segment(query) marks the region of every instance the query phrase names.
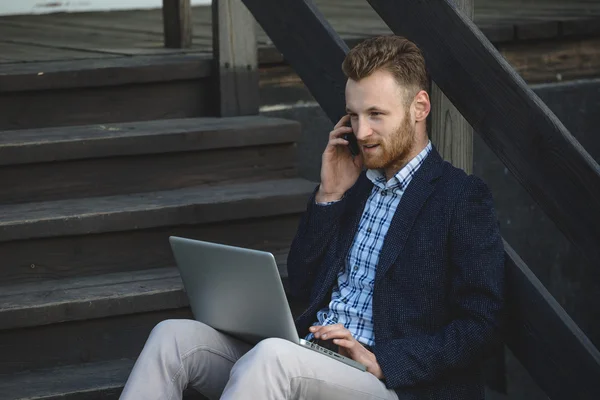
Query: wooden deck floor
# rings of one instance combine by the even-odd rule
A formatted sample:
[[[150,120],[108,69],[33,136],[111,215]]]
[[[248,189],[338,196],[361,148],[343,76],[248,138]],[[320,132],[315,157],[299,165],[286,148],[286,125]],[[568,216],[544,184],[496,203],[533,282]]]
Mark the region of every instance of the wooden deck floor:
[[[11,63],[62,60],[72,60],[158,54],[211,52],[211,14],[208,6],[193,8],[194,33],[193,48],[186,50],[164,49],[162,43],[162,22],[160,10],[98,12],[71,14],[64,13],[44,15],[14,16],[0,17],[0,63]],[[475,22],[492,42],[500,43],[518,40],[548,38],[591,33],[600,34],[600,0],[475,0]],[[390,32],[365,0],[314,0],[335,29],[344,39],[351,40]],[[281,55],[276,51],[260,27],[258,36],[260,61],[264,63],[281,61]]]

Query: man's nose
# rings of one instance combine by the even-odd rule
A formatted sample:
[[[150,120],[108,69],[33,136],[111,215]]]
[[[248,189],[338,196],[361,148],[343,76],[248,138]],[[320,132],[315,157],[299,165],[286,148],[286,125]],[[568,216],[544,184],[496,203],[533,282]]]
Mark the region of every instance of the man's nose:
[[[370,127],[367,122],[361,121],[363,122],[359,121],[356,123],[355,130],[355,134],[358,140],[365,140],[371,135],[371,131]]]

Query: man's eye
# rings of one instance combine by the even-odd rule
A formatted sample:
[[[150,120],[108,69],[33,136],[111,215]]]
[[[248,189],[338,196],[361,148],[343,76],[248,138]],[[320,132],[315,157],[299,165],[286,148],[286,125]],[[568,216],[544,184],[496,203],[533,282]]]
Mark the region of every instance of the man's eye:
[[[379,116],[382,114],[379,112],[371,112],[371,115],[374,116]]]

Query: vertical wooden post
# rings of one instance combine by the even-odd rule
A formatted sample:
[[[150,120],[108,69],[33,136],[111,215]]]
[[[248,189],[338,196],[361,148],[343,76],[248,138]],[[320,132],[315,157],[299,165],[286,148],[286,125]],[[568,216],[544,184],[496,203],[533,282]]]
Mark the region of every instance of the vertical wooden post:
[[[258,78],[258,62],[255,25],[255,20],[241,0],[212,0],[213,38],[213,54],[218,73],[220,115],[224,117],[242,115],[253,115],[258,114],[259,108]]]
[[[164,43],[166,48],[189,48],[192,44],[191,2],[191,0],[163,0],[163,5],[162,9],[163,15]]]
[[[473,130],[469,124],[434,82],[431,89],[432,116],[431,139],[443,158],[451,163],[455,166],[464,170],[469,174],[472,173],[473,159]],[[474,14],[474,0],[453,0],[457,7],[463,14],[472,19]],[[476,98],[472,101],[478,101]]]

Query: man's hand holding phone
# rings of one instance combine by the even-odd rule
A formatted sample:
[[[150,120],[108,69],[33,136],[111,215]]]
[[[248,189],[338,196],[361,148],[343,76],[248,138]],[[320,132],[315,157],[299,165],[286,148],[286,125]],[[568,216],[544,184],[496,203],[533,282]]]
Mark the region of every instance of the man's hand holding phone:
[[[322,156],[321,179],[321,183],[318,191],[316,195],[316,202],[323,202],[336,201],[341,199],[346,191],[353,186],[361,172],[363,164],[362,156],[360,154],[353,156],[348,148],[349,144],[348,140],[342,138],[347,134],[353,134],[352,127],[345,125],[350,121],[350,117],[347,115],[341,118],[329,135],[329,141],[325,150]]]

